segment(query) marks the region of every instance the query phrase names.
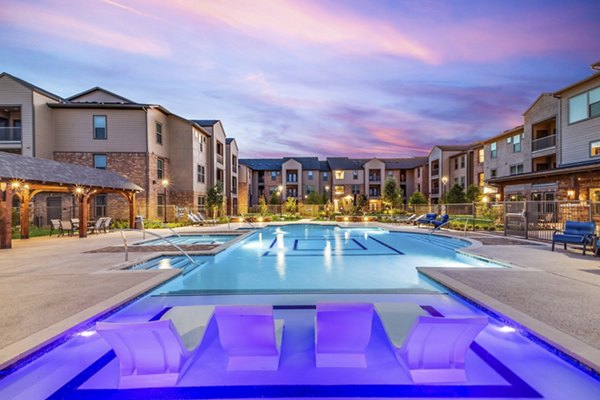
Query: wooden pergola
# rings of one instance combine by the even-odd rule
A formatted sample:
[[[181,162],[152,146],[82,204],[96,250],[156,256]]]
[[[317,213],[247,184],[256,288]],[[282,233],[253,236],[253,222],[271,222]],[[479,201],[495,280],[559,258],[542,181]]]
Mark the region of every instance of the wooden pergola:
[[[129,226],[134,227],[136,212],[136,194],[143,190],[125,178],[113,172],[67,163],[0,152],[0,249],[11,248],[12,244],[11,234],[12,222],[11,213],[13,198],[18,198],[20,205],[20,236],[23,240],[29,238],[30,213],[29,208],[30,203],[37,194],[44,192],[68,193],[74,195],[78,199],[79,219],[79,237],[83,238],[87,236],[90,200],[96,195],[106,193],[115,193],[123,196],[129,202]]]

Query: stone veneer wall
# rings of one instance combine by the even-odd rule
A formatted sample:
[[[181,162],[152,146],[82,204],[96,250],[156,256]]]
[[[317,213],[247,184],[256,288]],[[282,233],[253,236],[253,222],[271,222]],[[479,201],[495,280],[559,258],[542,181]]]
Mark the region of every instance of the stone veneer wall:
[[[244,214],[248,213],[249,205],[249,187],[248,183],[238,182],[238,213]]]

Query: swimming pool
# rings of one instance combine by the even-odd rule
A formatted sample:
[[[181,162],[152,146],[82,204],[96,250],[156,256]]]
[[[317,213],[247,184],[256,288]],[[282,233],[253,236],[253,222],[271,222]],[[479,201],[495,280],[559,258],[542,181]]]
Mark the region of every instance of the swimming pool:
[[[143,246],[169,245],[169,242],[179,245],[218,245],[226,243],[239,237],[239,235],[215,234],[197,235],[191,235],[183,234],[179,236],[175,235],[165,237],[168,240],[158,239],[138,243],[135,245]]]
[[[409,233],[398,233],[377,229],[350,229],[331,226],[289,225],[262,229],[216,256],[196,258],[199,266],[186,275],[182,275],[113,312],[65,332],[57,342],[40,351],[32,361],[4,370],[0,376],[0,399],[72,398],[93,399],[165,398],[242,398],[341,397],[430,399],[435,398],[588,400],[600,398],[600,381],[517,331],[508,322],[495,319],[493,309],[489,314],[489,325],[477,336],[467,355],[468,382],[459,384],[413,384],[390,350],[382,324],[378,318],[373,318],[371,339],[366,350],[367,369],[317,368],[315,364],[315,305],[323,301],[413,303],[434,316],[469,317],[488,315],[480,309],[440,288],[420,279],[414,270],[416,266],[495,267],[499,266],[458,254],[456,250],[468,245],[466,241]],[[157,389],[118,389],[119,363],[109,345],[95,330],[95,320],[114,322],[137,322],[155,320],[173,307],[193,305],[220,305],[225,304],[273,304],[275,317],[286,321],[278,371],[227,371],[227,358],[219,341],[217,326],[213,318],[188,370],[176,385]],[[176,257],[164,257],[158,264],[185,268]]]
[[[297,224],[282,226],[270,226],[258,231],[214,257],[195,257],[196,262],[204,264],[186,275],[184,279],[176,280],[156,290],[158,294],[175,295],[207,293],[239,293],[257,291],[274,293],[281,292],[309,293],[314,292],[357,292],[370,291],[435,292],[439,291],[418,274],[417,267],[496,268],[501,266],[458,254],[455,250],[468,246],[470,242],[448,237],[432,236],[415,233],[393,232],[378,228],[347,228],[329,225]],[[163,269],[171,264],[178,268],[186,265],[186,260],[181,257],[174,257],[167,260],[161,259]],[[145,265],[157,264],[155,259]]]

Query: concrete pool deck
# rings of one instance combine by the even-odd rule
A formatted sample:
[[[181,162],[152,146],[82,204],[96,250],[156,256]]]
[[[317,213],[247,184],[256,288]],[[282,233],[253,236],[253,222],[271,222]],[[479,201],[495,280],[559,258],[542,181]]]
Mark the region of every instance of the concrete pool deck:
[[[0,367],[8,365],[53,339],[69,328],[92,318],[103,311],[117,306],[180,273],[172,270],[162,271],[124,271],[113,268],[124,261],[124,253],[93,253],[96,249],[124,244],[118,231],[106,234],[94,235],[85,239],[62,237],[45,237],[13,242],[14,249],[0,251],[0,304],[4,312],[0,315]],[[476,234],[471,237],[484,243],[467,250],[471,254],[483,256],[514,265],[512,270],[423,268],[422,272],[463,295],[483,305],[488,306],[520,324],[525,325],[576,358],[600,370],[600,259],[590,255],[583,257],[574,251],[550,252],[549,246],[513,239],[506,242],[502,237]],[[183,231],[207,232],[225,229],[218,226],[202,228],[182,228]],[[426,232],[415,228],[381,224],[369,224],[392,229]],[[129,253],[130,260],[145,259],[157,253]],[[127,233],[131,242],[141,240],[141,233]],[[232,228],[240,226],[232,223]]]

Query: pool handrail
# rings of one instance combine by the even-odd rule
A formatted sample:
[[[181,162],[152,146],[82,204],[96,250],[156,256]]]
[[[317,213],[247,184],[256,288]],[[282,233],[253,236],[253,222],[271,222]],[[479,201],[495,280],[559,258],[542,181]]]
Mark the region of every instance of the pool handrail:
[[[179,246],[173,242],[168,239],[168,238],[156,233],[151,231],[147,231],[147,233],[152,235],[163,240],[169,244],[174,247],[189,260],[192,264],[197,264],[197,262],[184,250]],[[126,237],[124,233],[125,231],[129,231],[138,232],[138,229],[125,228],[121,228],[121,235],[123,239],[125,248],[125,261],[128,261],[128,246]],[[144,235],[146,232],[144,229]]]

